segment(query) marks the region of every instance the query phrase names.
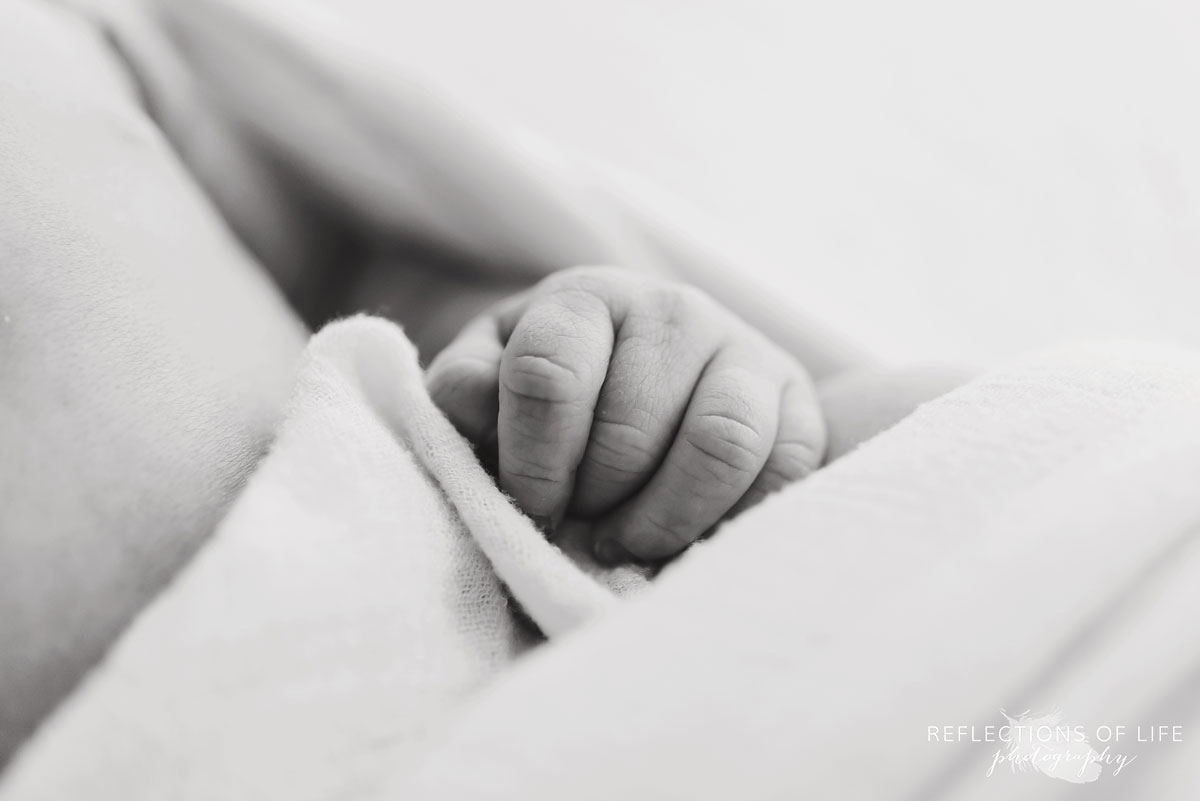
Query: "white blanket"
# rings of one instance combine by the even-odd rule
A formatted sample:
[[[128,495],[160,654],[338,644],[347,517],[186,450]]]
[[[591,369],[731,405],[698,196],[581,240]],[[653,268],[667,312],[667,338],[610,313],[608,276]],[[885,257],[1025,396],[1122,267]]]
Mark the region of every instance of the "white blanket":
[[[998,744],[931,741],[930,727],[1003,724],[1001,712],[1062,710],[1065,722],[1085,726],[1098,753],[1097,726],[1129,726],[1110,752],[1137,757],[1117,775],[1109,764],[1087,789],[1087,798],[1195,798],[1200,714],[1200,498],[1200,357],[1132,346],[1075,349],[998,371],[929,405],[836,464],[740,518],[671,567],[640,597],[619,602],[605,587],[637,589],[641,577],[627,569],[590,577],[546,542],[501,496],[425,395],[412,349],[396,327],[359,317],[317,334],[278,442],[217,534],[25,748],[0,786],[4,801],[55,799],[443,798],[448,799],[1049,798],[1071,789],[1059,778],[1001,767],[986,777]],[[1183,743],[1135,742],[1136,725],[1182,725]],[[537,638],[515,612],[508,591],[551,640],[524,655]]]

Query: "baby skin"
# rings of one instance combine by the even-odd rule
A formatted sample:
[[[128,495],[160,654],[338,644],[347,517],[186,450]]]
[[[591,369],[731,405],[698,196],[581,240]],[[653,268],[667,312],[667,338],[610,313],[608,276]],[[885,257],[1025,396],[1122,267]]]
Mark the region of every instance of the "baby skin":
[[[431,364],[426,378],[433,400],[482,454],[496,459],[498,485],[549,534],[567,517],[589,521],[594,554],[601,563],[655,562],[674,556],[727,519],[787,484],[803,478],[821,465],[826,449],[826,428],[814,385],[803,365],[697,288],[614,268],[575,268],[550,275],[534,287],[502,301],[468,324]]]

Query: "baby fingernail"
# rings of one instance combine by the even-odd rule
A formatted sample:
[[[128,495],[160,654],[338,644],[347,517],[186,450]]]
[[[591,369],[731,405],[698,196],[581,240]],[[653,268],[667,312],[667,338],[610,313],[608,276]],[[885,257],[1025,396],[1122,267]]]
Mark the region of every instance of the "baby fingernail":
[[[600,563],[609,566],[615,566],[633,561],[632,554],[619,542],[615,539],[602,539],[596,541],[593,546],[593,551],[596,558]]]

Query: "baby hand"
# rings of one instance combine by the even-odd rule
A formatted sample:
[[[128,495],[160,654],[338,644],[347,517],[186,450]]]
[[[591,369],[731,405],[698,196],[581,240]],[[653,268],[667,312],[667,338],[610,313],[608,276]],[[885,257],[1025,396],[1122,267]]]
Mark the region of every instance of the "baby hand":
[[[498,447],[498,484],[549,531],[567,515],[592,520],[595,555],[604,563],[659,560],[681,551],[727,517],[820,466],[827,436],[812,383],[804,369],[779,348],[700,291],[617,269],[578,268],[550,275],[534,288],[506,300],[469,324],[429,367],[427,381],[433,399],[465,436],[481,447]]]

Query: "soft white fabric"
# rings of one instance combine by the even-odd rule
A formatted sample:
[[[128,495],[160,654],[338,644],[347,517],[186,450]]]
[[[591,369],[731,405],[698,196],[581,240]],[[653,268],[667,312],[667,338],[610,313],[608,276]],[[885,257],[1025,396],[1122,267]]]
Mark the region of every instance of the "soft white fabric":
[[[992,760],[989,747],[928,742],[927,726],[1003,724],[1000,712],[1062,708],[1070,723],[1084,725],[1182,724],[1185,744],[1156,746],[1123,742],[1119,750],[1141,756],[1119,777],[1105,776],[1087,788],[1087,798],[1196,798],[1200,683],[1200,424],[1195,413],[1200,387],[1200,360],[1190,355],[1132,348],[1079,349],[998,372],[927,406],[843,461],[740,518],[662,577],[651,593],[575,638],[544,651],[494,686],[440,746],[410,797],[579,799],[658,798],[1026,799],[1059,797],[1069,786],[1040,775],[984,774]],[[521,737],[504,736],[519,719]]]
[[[99,657],[144,604],[213,531],[267,445],[295,381],[294,366],[308,336],[272,285],[233,237],[137,101],[137,87],[96,28],[46,0],[3,0],[0,11],[0,688],[0,762]]]
[[[396,325],[362,317],[328,327],[311,342],[296,394],[274,447],[214,540],[127,634],[105,665],[54,723],[7,791],[13,797],[79,797],[101,786],[121,798],[216,798],[287,792],[291,798],[326,798],[371,790],[380,775],[401,769],[415,747],[485,678],[516,657],[531,638],[510,612],[508,598],[496,574],[505,575],[518,599],[546,633],[559,633],[616,603],[613,594],[569,562],[500,492],[426,394],[415,352]],[[606,573],[615,587],[632,588],[641,575],[627,567]]]
[[[929,405],[849,457],[745,515],[680,561],[639,598],[619,603],[551,546],[503,499],[424,394],[412,349],[391,324],[358,317],[317,334],[279,440],[214,539],[122,638],[108,658],[26,747],[0,788],[3,799],[492,798],[1051,798],[1068,786],[1038,774],[983,777],[990,755],[978,746],[927,742],[927,726],[1000,723],[999,711],[1056,706],[1081,725],[1196,723],[1200,617],[1200,421],[1200,357],[1130,346],[1079,349],[1004,369]],[[1180,745],[1130,746],[1141,761],[1088,787],[1089,798],[1195,798],[1196,739]],[[504,585],[553,640],[520,659],[532,639],[511,612]],[[638,586],[635,574],[621,570],[609,583]]]

